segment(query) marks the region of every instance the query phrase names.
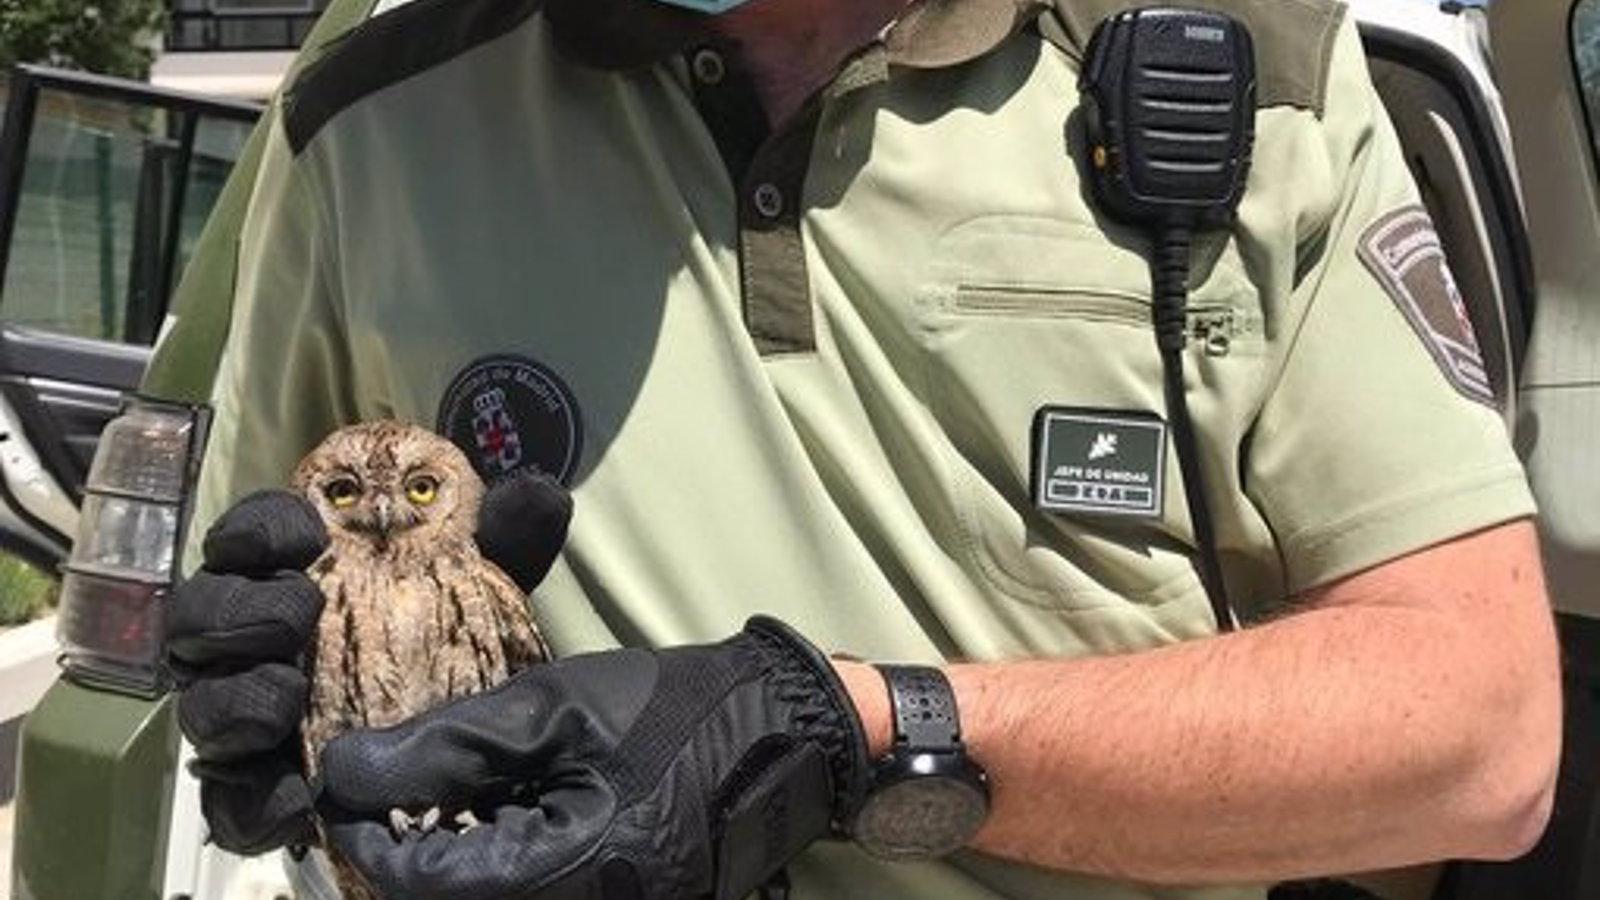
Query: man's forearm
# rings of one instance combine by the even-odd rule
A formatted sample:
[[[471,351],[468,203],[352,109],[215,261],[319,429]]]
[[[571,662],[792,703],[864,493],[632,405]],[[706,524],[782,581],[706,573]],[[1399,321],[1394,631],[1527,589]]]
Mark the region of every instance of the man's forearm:
[[[970,751],[991,773],[993,813],[975,846],[984,852],[1054,868],[1165,883],[1256,881],[1375,868],[1451,856],[1512,856],[1536,836],[1545,816],[1560,724],[1553,650],[1537,602],[1510,602],[1496,590],[1528,589],[1538,578],[1536,557],[1524,557],[1505,584],[1483,577],[1460,600],[1437,610],[1380,594],[1395,585],[1352,579],[1349,589],[1306,612],[1228,636],[1128,656],[956,666],[950,669]],[[877,750],[887,741],[888,709],[871,670],[845,672]],[[1381,592],[1354,603],[1350,592]]]

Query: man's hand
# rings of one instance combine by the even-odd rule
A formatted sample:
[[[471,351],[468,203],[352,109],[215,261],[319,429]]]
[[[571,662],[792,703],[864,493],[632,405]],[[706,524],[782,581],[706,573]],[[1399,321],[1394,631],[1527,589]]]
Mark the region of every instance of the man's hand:
[[[300,663],[323,606],[321,593],[303,572],[326,548],[329,538],[313,507],[288,491],[267,491],[248,496],[222,515],[203,540],[204,567],[180,585],[173,598],[167,638],[168,663],[183,690],[178,700],[179,727],[195,747],[203,811],[218,846],[238,853],[257,853],[313,839],[312,798],[304,778],[298,729],[305,712],[308,684]],[[477,536],[486,555],[529,591],[543,577],[561,548],[571,513],[571,498],[551,479],[525,473],[498,483],[485,495]]]
[[[304,843],[313,836],[311,797],[301,772],[296,734],[309,688],[297,661],[316,626],[323,600],[303,571],[325,550],[329,540],[322,523],[308,502],[286,491],[253,493],[222,515],[203,541],[204,567],[176,590],[169,620],[167,646],[169,665],[183,689],[177,705],[179,725],[196,750],[195,774],[200,778],[202,807],[214,841],[222,848],[239,853],[259,853],[285,844]]]
[[[868,766],[861,726],[833,669],[818,650],[777,620],[757,618],[726,642],[656,651],[625,650],[582,656],[534,667],[492,692],[462,700],[391,729],[348,733],[329,744],[322,757],[324,788],[319,808],[330,839],[383,896],[534,898],[743,898],[811,842],[828,834],[850,815],[866,787]],[[416,812],[442,806],[445,820],[466,809],[484,824],[465,830],[392,833],[388,811]]]

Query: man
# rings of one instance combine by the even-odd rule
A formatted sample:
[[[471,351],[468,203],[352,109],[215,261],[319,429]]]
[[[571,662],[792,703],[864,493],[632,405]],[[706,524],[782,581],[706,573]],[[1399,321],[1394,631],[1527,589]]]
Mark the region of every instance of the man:
[[[1259,897],[1275,881],[1454,857],[1510,858],[1535,841],[1548,813],[1560,722],[1554,645],[1521,473],[1482,379],[1469,327],[1435,325],[1459,303],[1366,70],[1354,28],[1337,5],[1219,3],[1253,27],[1261,73],[1253,175],[1233,228],[1198,240],[1191,286],[1190,397],[1230,594],[1250,627],[1217,637],[1168,435],[1150,315],[1146,236],[1105,218],[1087,191],[1077,74],[1087,33],[1116,3],[1012,0],[756,0],[715,16],[638,0],[416,0],[357,27],[296,78],[271,130],[240,243],[233,329],[214,395],[218,417],[201,493],[205,521],[251,489],[279,484],[297,457],[338,424],[388,415],[437,425],[491,478],[537,468],[572,486],[577,508],[563,556],[536,593],[536,610],[561,655],[630,645],[545,666],[495,694],[329,747],[319,810],[331,839],[392,897],[738,896],[787,872],[795,897]],[[206,766],[207,813],[223,842],[248,851],[308,839],[312,796],[283,757],[300,685],[259,674],[291,663],[318,599],[250,580],[314,554],[293,504],[271,499],[222,518],[210,567],[230,572],[229,629],[180,615],[173,652],[197,680],[184,699],[191,724],[250,697],[281,715],[247,739],[188,729]],[[1061,462],[1152,485],[1144,515],[1126,515],[1098,493],[1066,512],[1035,504],[1029,476]],[[466,833],[389,834],[385,810],[433,805],[482,809],[490,821]],[[957,763],[931,780],[889,753],[896,742]],[[214,638],[248,620],[277,634],[270,650]],[[818,652],[945,667],[927,672],[884,673]],[[188,589],[179,610],[213,608],[224,598]],[[1035,423],[1077,449],[1052,451],[1033,439]],[[561,503],[535,487],[518,501],[545,512]]]

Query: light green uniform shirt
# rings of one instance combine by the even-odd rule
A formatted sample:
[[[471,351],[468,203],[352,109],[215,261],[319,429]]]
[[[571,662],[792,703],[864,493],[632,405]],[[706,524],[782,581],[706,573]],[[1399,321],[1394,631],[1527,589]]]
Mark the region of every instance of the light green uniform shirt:
[[[825,648],[885,661],[993,660],[1138,651],[1213,633],[1174,453],[1166,453],[1164,511],[1154,519],[1040,513],[1029,500],[1030,425],[1045,405],[1163,414],[1160,365],[1150,321],[1146,239],[1097,215],[1084,182],[1076,59],[1024,0],[957,0],[920,6],[847,65],[806,124],[748,147],[700,109],[729,109],[730,60],[680,46],[653,64],[596,67],[565,51],[540,3],[521,0],[423,0],[373,19],[299,79],[272,127],[239,244],[233,326],[214,392],[216,421],[201,485],[199,528],[247,490],[282,484],[297,460],[334,427],[386,416],[435,425],[453,387],[487,417],[463,433],[468,454],[506,449],[493,403],[460,379],[479,359],[508,354],[536,364],[553,428],[567,409],[576,513],[567,550],[533,603],[558,652],[719,639],[757,611],[779,615]],[[1465,394],[1360,250],[1372,226],[1418,197],[1369,78],[1354,27],[1335,6],[1309,0],[1270,15],[1302,16],[1313,54],[1293,79],[1265,80],[1250,184],[1233,230],[1197,242],[1188,387],[1232,597],[1247,616],[1269,612],[1297,593],[1404,554],[1533,511],[1498,413]],[[1262,889],[1161,890],[1039,871],[966,854],[941,863],[887,865],[843,844],[824,844],[793,866],[796,899],[1260,898]],[[744,176],[731,175],[727,156],[752,158]]]

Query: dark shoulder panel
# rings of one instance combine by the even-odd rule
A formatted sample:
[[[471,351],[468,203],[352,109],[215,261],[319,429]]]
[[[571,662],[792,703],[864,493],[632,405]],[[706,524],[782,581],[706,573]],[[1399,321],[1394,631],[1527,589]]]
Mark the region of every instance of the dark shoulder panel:
[[[1234,16],[1250,29],[1257,55],[1258,101],[1261,106],[1289,105],[1322,114],[1334,42],[1346,14],[1346,6],[1337,0],[1183,0],[1175,5],[1200,7]],[[1149,0],[1052,0],[1052,13],[1063,27],[1068,51],[1079,58],[1097,24],[1108,16],[1127,9],[1149,5]]]
[[[320,129],[338,113],[368,95],[441,64],[516,27],[543,6],[543,0],[416,0],[370,19],[340,37],[296,77],[284,98],[284,127],[293,152],[299,154]]]

